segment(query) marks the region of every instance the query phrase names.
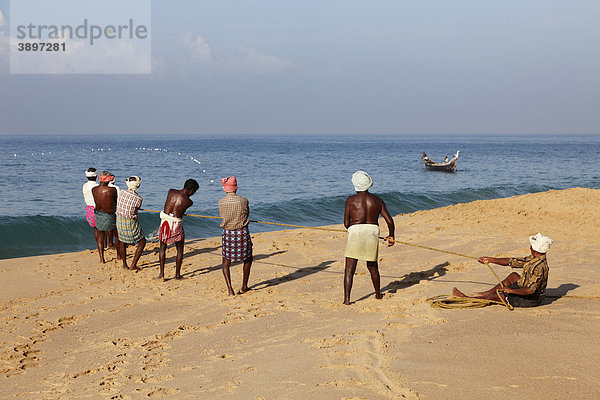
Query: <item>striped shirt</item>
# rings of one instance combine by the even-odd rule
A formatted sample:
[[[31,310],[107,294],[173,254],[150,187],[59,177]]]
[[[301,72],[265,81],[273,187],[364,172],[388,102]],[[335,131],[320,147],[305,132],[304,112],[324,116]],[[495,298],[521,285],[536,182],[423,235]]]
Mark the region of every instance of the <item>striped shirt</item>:
[[[528,287],[533,293],[541,296],[545,296],[545,290],[547,285],[549,268],[547,262],[545,254],[539,257],[535,257],[532,255],[522,258],[511,258],[509,265],[514,268],[523,268],[523,274],[517,283],[519,287]]]
[[[238,195],[234,192],[228,192],[227,195],[218,202],[219,212],[222,219],[220,226],[226,230],[239,230],[248,225],[249,223],[249,203],[246,198]]]
[[[138,210],[142,204],[142,197],[136,193],[132,191],[128,190],[121,190],[118,196],[116,211],[116,215],[122,218],[129,219],[137,219],[138,215]]]

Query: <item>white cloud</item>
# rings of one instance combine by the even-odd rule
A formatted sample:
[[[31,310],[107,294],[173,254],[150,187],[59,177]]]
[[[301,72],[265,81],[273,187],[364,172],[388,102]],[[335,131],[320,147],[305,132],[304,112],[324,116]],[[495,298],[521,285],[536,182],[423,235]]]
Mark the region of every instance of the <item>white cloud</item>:
[[[291,63],[276,56],[264,54],[252,48],[240,48],[236,54],[226,60],[225,65],[232,68],[250,71],[259,74],[268,74],[279,73],[293,66]]]
[[[182,40],[185,46],[191,50],[192,57],[197,61],[205,63],[210,63],[213,59],[211,49],[209,44],[207,40],[200,36],[195,36],[190,32],[183,36]]]
[[[182,42],[190,51],[188,55],[195,63],[210,67],[214,67],[244,71],[260,74],[274,74],[279,73],[294,66],[290,62],[282,59],[276,56],[262,53],[253,48],[240,47],[235,53],[219,58],[213,56],[211,47],[207,39],[189,32],[182,37]]]

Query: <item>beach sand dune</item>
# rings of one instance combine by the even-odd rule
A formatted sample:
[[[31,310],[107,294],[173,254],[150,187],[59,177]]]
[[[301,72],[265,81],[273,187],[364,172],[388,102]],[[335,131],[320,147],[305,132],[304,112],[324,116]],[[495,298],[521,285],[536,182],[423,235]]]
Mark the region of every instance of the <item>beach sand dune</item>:
[[[449,293],[454,285],[469,293],[491,287],[497,281],[487,268],[472,259],[401,245],[380,248],[380,265],[384,300],[375,300],[365,263],[359,262],[350,306],[342,306],[345,233],[301,229],[253,234],[255,258],[250,293],[228,298],[220,267],[220,238],[188,241],[182,271],[186,280],[159,282],[157,245],[149,245],[139,264],[142,269],[138,274],[122,270],[113,250],[107,253],[108,264],[99,265],[96,250],[0,261],[0,398],[28,399],[103,398],[122,399],[155,398],[278,399],[408,399],[555,398],[592,399],[600,397],[600,351],[597,340],[600,329],[600,284],[598,239],[600,222],[600,190],[576,188],[458,205],[397,216],[397,239],[474,256],[522,256],[528,254],[528,236],[541,232],[555,240],[548,258],[551,272],[544,306],[510,311],[500,306],[463,310],[431,309],[425,298]],[[167,279],[174,277],[174,249],[168,249]],[[234,286],[241,284],[241,264],[232,268]],[[507,276],[509,268],[496,266],[497,274]]]

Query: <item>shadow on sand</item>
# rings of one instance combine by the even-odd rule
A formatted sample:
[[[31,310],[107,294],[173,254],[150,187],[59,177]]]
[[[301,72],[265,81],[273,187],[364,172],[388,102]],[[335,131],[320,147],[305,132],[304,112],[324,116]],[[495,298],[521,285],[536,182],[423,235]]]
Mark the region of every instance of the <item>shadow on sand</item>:
[[[187,277],[192,277],[202,275],[214,271],[222,269],[222,264],[218,264],[218,265],[201,268],[195,269],[197,270],[187,272],[182,274],[182,276]],[[287,252],[285,251],[278,251],[273,253],[267,254],[261,254],[253,256],[253,264],[258,261],[280,254]],[[232,262],[231,266],[238,264],[244,264],[241,260],[240,262]],[[221,256],[221,253],[209,253],[214,255]],[[212,250],[217,250],[217,248]]]
[[[562,284],[556,288],[550,288],[546,290],[546,298],[542,301],[542,305],[550,304],[567,295],[569,291],[573,290],[581,286],[576,284],[570,283],[566,284]]]
[[[383,293],[396,293],[400,289],[404,289],[414,285],[418,284],[422,281],[429,281],[444,276],[447,271],[447,266],[449,266],[449,262],[445,262],[435,266],[428,270],[415,272],[411,272],[403,276],[398,280],[391,282],[380,290]]]
[[[449,266],[449,262],[445,262],[435,266],[428,270],[408,273],[399,278],[399,280],[393,281],[381,288],[381,293],[395,293],[400,289],[404,289],[417,284],[424,280],[429,281],[445,275],[447,271],[446,267]],[[376,293],[372,292],[350,303],[352,304],[366,299],[374,295]]]
[[[262,289],[278,285],[287,282],[302,278],[325,270],[330,267],[336,261],[330,260],[332,261],[325,261],[316,266],[300,268],[293,267],[295,271],[283,276],[263,281],[259,283],[255,284],[250,287],[251,289],[255,289],[259,288]],[[288,266],[282,266],[284,267],[291,268]],[[273,265],[279,265],[278,263]]]

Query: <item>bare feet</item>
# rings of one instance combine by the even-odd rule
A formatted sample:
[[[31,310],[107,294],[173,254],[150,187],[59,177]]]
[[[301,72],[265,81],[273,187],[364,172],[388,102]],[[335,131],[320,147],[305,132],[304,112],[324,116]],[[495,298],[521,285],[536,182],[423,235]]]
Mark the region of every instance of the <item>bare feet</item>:
[[[163,274],[158,274],[160,275],[156,278],[159,280],[163,281],[163,282],[165,281],[164,276]]]
[[[136,272],[142,270],[136,266],[132,266],[130,267],[129,268],[130,271],[134,271]]]
[[[174,279],[179,280],[183,280],[184,278],[184,277],[180,275],[176,275],[174,278]]]
[[[237,294],[243,294],[251,290],[248,288],[241,288],[238,292]]]
[[[460,297],[469,297],[467,296],[459,290],[457,288],[453,288],[452,290],[452,294],[455,296]]]
[[[376,294],[375,297],[377,299],[382,299],[383,297],[383,295],[381,294]]]

